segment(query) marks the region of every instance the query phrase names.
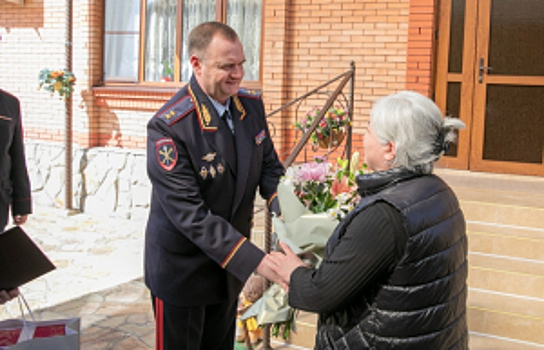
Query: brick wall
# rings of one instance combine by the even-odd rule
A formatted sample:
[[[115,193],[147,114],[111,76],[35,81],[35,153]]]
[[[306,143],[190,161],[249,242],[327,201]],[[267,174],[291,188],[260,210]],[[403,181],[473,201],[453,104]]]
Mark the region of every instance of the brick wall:
[[[44,91],[37,91],[39,71],[44,68],[57,69],[64,68],[65,29],[64,14],[61,6],[65,1],[38,0],[28,1],[23,5],[18,5],[4,2],[0,3],[0,85],[6,90],[19,97],[23,113],[23,127],[27,138],[62,142],[64,138],[64,123],[65,117],[64,102],[57,97],[51,97],[49,93]]]
[[[372,103],[380,97],[407,87],[429,95],[432,70],[432,44],[434,0],[264,0],[265,23],[264,27],[262,85],[265,106],[268,112],[332,79],[350,68],[350,62],[354,60],[356,67],[354,104],[354,149],[360,148],[360,142]],[[64,138],[64,102],[43,91],[36,91],[38,71],[43,68],[64,68],[65,25],[64,0],[28,0],[24,6],[0,2],[0,86],[19,96],[23,106],[25,131],[28,138],[62,142]],[[158,93],[147,91],[125,91],[113,88],[91,89],[101,84],[103,0],[74,0],[73,54],[73,70],[78,79],[72,110],[74,123],[74,141],[82,147],[111,146],[129,148],[145,148],[145,122],[176,90],[168,90]],[[271,117],[275,143],[281,153],[287,154],[299,137],[292,128],[293,123],[312,107],[324,104],[327,95],[318,95]],[[335,90],[336,82],[327,89]]]
[[[435,17],[436,7],[435,0],[410,0],[410,14],[408,36],[409,34],[407,57],[406,89],[417,91],[427,96],[431,96],[432,90],[431,78],[432,78],[434,38],[435,28]]]
[[[354,106],[354,149],[361,149],[360,140],[373,102],[380,97],[406,88],[406,61],[409,13],[410,5],[409,0],[341,0],[337,1],[323,0],[276,0],[266,2],[266,19],[264,51],[264,90],[267,97],[267,107],[272,110],[332,79],[349,69],[351,60],[355,62],[356,68]],[[296,140],[291,125],[313,106],[322,105],[327,96],[321,95],[286,111],[278,118],[271,119],[279,129],[275,138],[277,147],[282,154],[288,152]],[[327,90],[332,91],[338,83],[333,83]],[[346,87],[343,92],[348,93],[350,89]]]

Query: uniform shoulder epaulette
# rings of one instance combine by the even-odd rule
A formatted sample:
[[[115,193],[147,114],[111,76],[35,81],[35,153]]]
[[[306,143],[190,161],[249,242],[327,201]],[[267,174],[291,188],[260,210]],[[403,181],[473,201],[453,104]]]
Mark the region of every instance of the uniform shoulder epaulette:
[[[170,106],[159,113],[155,116],[157,117],[165,122],[169,125],[172,125],[180,120],[184,117],[188,115],[191,111],[195,109],[195,106],[189,94],[183,94],[177,101],[173,102]]]
[[[258,90],[247,89],[243,88],[239,88],[238,91],[237,95],[240,97],[245,98],[260,99],[262,94],[262,91]]]

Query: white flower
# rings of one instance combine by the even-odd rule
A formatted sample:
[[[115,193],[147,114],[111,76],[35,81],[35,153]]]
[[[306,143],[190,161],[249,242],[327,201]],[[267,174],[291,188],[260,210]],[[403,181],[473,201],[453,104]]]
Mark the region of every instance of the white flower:
[[[354,209],[354,205],[351,203],[341,206],[341,208],[345,213],[349,213],[350,212]]]
[[[349,200],[349,194],[345,192],[341,192],[343,193],[339,193],[336,197],[337,200],[339,205],[341,205],[345,203]]]
[[[341,211],[339,208],[331,208],[327,210],[327,216],[332,220],[336,220]]]
[[[297,173],[298,167],[289,167],[286,171],[282,181],[287,184],[297,185],[298,184],[297,177]]]

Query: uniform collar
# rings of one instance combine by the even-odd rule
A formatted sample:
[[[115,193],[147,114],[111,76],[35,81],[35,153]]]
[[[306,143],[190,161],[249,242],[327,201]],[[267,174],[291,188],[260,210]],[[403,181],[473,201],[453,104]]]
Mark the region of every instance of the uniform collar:
[[[223,116],[224,112],[228,109],[230,113],[230,104],[231,98],[229,97],[224,105],[218,102],[212,98],[208,95],[206,95],[209,100],[215,109],[219,117]]]

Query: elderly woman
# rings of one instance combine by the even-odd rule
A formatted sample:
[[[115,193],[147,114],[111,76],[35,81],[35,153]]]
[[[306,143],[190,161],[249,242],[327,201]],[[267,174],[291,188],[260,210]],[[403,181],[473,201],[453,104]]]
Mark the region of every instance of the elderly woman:
[[[429,99],[415,92],[404,91],[378,100],[371,111],[370,120],[364,140],[365,161],[374,173],[358,176],[357,182],[361,200],[355,209],[342,220],[328,241],[325,256],[318,269],[310,269],[282,243],[285,254],[272,252],[276,271],[289,285],[289,302],[292,307],[320,314],[315,349],[468,349],[466,317],[467,241],[464,218],[455,195],[443,181],[432,173],[433,165],[447,149],[448,145],[455,137],[455,129],[463,128],[464,124],[459,119],[443,118],[439,108]]]

